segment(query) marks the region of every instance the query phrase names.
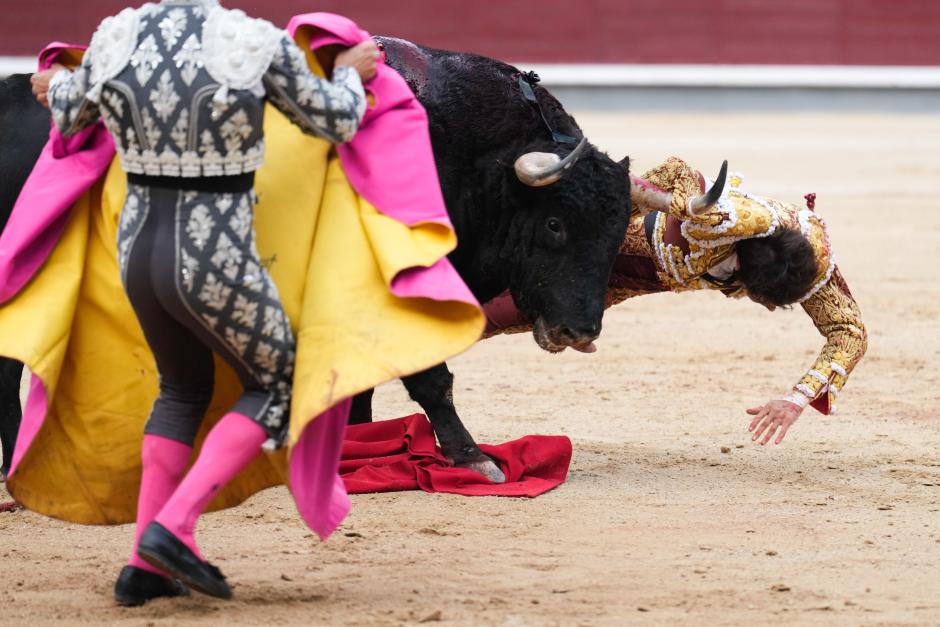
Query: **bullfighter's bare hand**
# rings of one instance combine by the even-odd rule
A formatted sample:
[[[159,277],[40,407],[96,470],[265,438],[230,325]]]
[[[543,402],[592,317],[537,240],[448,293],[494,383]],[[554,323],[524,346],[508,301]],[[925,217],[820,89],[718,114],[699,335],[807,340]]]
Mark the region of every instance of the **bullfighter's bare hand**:
[[[53,76],[62,70],[67,68],[60,64],[53,64],[49,69],[38,72],[32,75],[31,80],[32,91],[37,99],[43,106],[48,108],[48,91],[50,82]]]
[[[341,52],[336,56],[335,65],[339,66],[343,65],[352,67],[358,72],[362,81],[366,82],[372,79],[376,75],[377,69],[377,61],[380,55],[377,45],[373,40],[369,39]]]
[[[752,441],[759,441],[760,445],[765,445],[776,435],[775,444],[781,444],[789,429],[796,421],[802,412],[802,408],[797,404],[784,400],[773,400],[763,405],[747,409],[747,413],[754,416],[747,430],[752,433]]]

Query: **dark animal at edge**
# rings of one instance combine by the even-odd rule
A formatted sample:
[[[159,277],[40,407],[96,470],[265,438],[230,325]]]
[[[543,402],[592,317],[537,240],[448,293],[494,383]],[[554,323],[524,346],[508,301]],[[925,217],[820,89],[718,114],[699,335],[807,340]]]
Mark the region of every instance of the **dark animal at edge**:
[[[6,225],[16,199],[48,137],[50,122],[48,111],[41,106],[32,95],[28,75],[14,75],[0,81],[0,230]],[[21,362],[0,357],[0,442],[3,456],[0,475],[5,475],[9,468],[20,419],[19,387],[23,368]]]
[[[618,163],[585,141],[575,121],[545,88],[531,84],[539,107],[524,99],[516,67],[478,55],[425,48],[400,39],[378,38],[390,66],[401,74],[428,112],[432,145],[447,209],[457,232],[459,245],[449,258],[480,303],[509,290],[519,310],[534,323],[534,339],[543,349],[556,353],[568,347],[584,348],[600,334],[608,277],[626,230],[631,208],[627,158]],[[12,77],[0,85],[0,186],[2,226],[6,221],[16,196],[48,136],[49,114],[33,100],[26,75]],[[457,465],[478,470],[494,481],[505,480],[497,466],[482,453],[459,418],[453,403],[453,376],[444,363],[402,379],[407,391],[428,415],[445,455]],[[5,465],[19,421],[19,364],[4,365],[0,388],[16,405],[0,413]],[[355,397],[350,423],[371,422],[372,389]],[[549,129],[574,138],[574,143],[557,143]],[[523,154],[531,162],[524,173],[513,167]],[[16,129],[16,137],[8,136],[8,129]]]

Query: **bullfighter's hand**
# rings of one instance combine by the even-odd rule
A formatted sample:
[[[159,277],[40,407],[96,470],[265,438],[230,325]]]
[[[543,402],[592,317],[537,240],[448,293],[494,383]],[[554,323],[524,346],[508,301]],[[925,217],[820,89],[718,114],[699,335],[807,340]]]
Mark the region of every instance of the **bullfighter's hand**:
[[[53,64],[49,69],[38,72],[32,75],[31,80],[32,91],[37,99],[43,106],[49,108],[48,95],[49,85],[52,77],[60,71],[67,69],[66,67],[60,64]]]
[[[369,39],[339,53],[336,57],[335,62],[335,66],[349,66],[356,70],[360,76],[362,82],[366,82],[372,79],[376,75],[377,69],[377,61],[380,55],[377,45],[373,40]]]
[[[791,426],[796,422],[803,410],[798,404],[784,400],[773,400],[761,406],[747,409],[747,413],[754,416],[747,430],[752,433],[752,441],[759,441],[760,445],[765,445],[776,435],[775,444],[780,444],[783,440]]]

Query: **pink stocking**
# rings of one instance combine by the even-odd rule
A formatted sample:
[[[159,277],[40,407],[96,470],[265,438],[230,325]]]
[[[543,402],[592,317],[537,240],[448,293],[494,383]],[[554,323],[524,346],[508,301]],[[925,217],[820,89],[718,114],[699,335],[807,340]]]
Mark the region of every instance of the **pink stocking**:
[[[192,447],[174,440],[157,435],[144,435],[142,449],[142,475],[138,502],[134,546],[128,564],[163,576],[167,574],[146,563],[137,554],[137,546],[142,532],[166,503],[179,485],[190,459]]]
[[[198,518],[212,499],[244,468],[260,454],[262,445],[268,436],[258,423],[239,413],[231,412],[223,417],[207,436],[197,460],[180,485],[157,515],[156,520],[190,548],[197,556],[201,557],[195,542],[194,529]]]

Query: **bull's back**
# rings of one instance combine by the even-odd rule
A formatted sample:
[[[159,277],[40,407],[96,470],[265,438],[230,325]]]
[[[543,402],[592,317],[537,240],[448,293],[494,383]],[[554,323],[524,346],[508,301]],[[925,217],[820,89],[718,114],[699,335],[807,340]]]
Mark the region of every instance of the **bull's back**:
[[[518,84],[519,69],[504,62],[477,54],[430,48],[406,40],[389,37],[376,37],[377,41],[384,47],[388,65],[402,76],[428,113],[435,153],[439,159],[448,151],[448,161],[461,160],[475,161],[479,157],[497,151],[523,149],[533,138],[548,137],[540,113],[524,97]],[[574,120],[548,91],[537,84],[534,89],[545,116],[557,131],[579,137],[581,132]]]
[[[28,75],[19,74],[0,80],[0,229],[6,224],[18,194],[30,172],[48,138],[50,126],[50,115],[47,109],[41,106],[32,94]]]

